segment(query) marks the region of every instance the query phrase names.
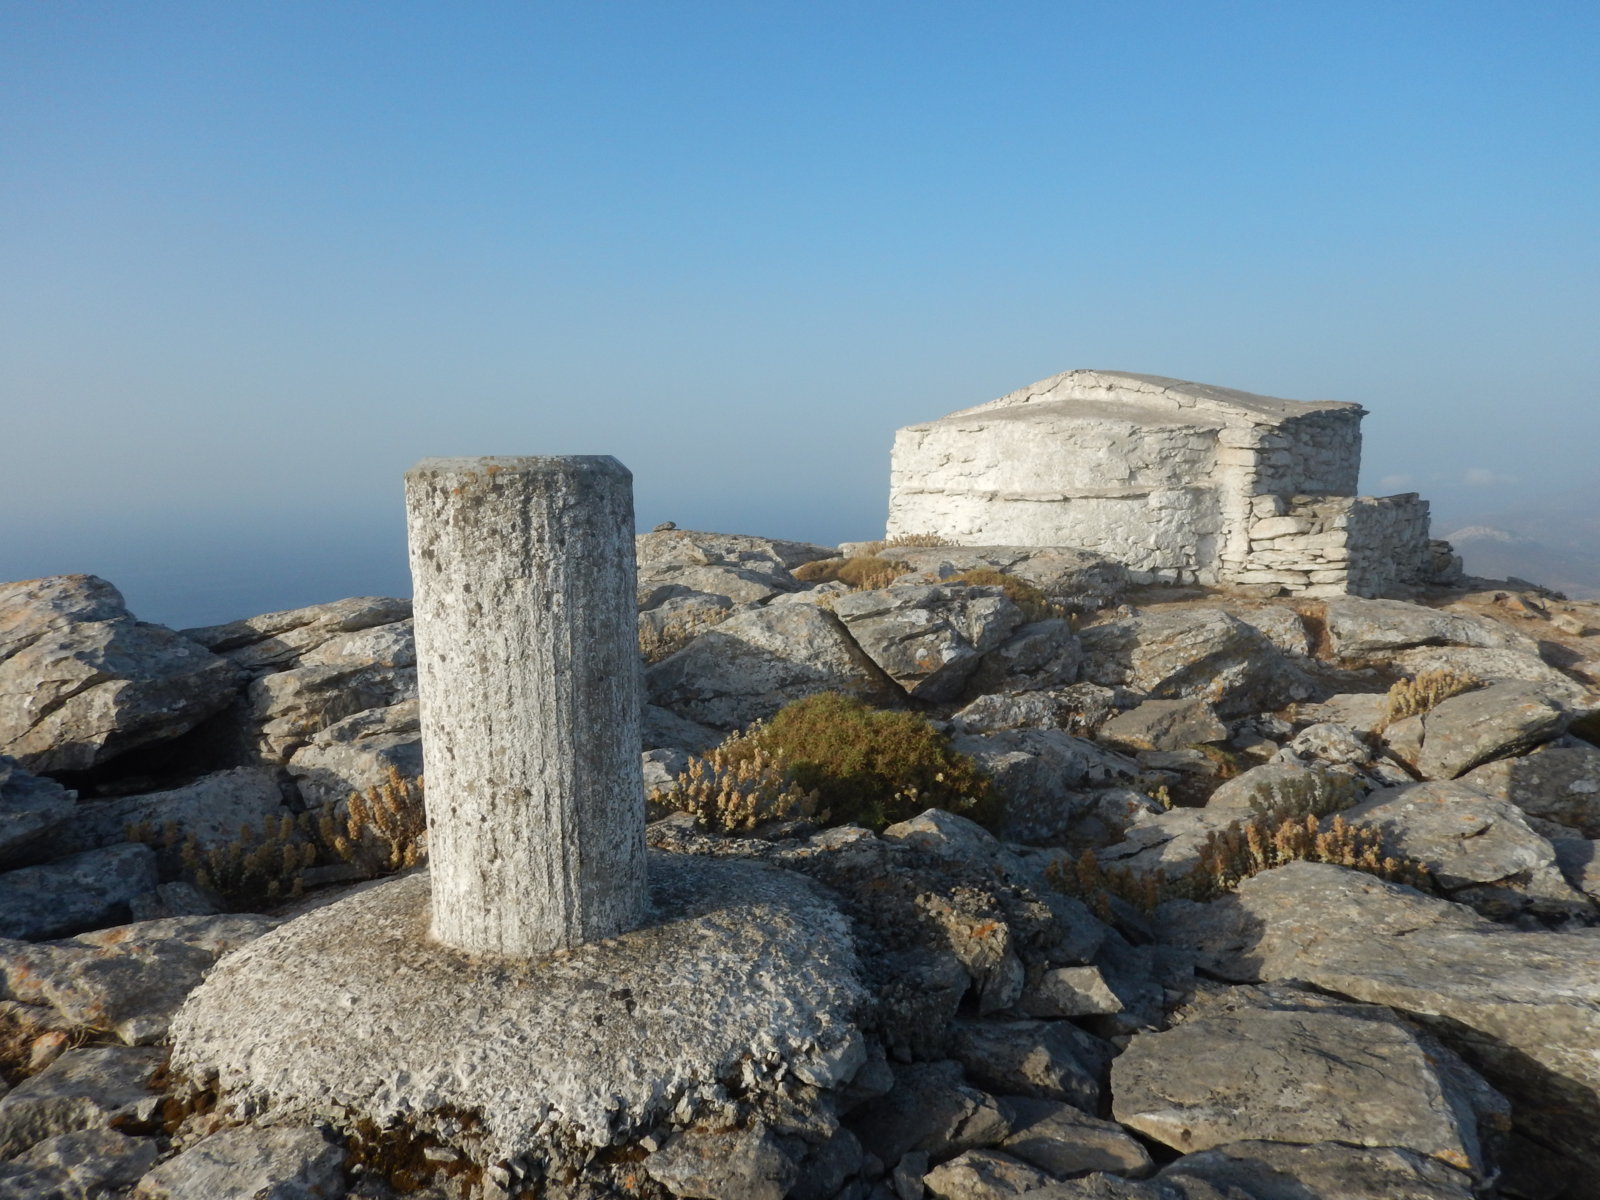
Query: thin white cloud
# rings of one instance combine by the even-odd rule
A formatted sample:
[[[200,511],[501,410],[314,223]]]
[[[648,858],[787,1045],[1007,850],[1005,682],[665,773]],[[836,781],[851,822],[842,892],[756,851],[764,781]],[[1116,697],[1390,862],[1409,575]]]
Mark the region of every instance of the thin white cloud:
[[[1474,467],[1466,470],[1463,481],[1470,486],[1487,487],[1515,484],[1518,480],[1515,476],[1480,467]]]
[[[1399,473],[1386,475],[1379,480],[1380,486],[1384,489],[1401,489],[1409,487],[1415,483],[1415,477],[1409,474]]]

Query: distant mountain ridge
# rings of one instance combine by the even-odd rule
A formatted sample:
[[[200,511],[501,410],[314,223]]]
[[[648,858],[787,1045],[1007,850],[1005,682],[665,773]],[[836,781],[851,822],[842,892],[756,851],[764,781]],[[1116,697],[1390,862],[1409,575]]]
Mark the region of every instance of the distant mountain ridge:
[[[1444,534],[1464,560],[1468,573],[1488,579],[1515,576],[1578,598],[1600,599],[1600,488],[1585,488],[1559,496],[1546,503],[1493,514],[1478,514],[1444,527],[1455,531]]]

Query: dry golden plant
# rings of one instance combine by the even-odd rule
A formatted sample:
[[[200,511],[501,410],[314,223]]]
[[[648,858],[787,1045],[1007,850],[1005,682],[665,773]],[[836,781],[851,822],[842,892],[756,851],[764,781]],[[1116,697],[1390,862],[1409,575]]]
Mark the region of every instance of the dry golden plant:
[[[185,874],[198,886],[215,894],[232,907],[252,911],[298,897],[303,889],[302,873],[316,862],[319,850],[299,820],[286,813],[278,818],[268,820],[259,838],[253,826],[242,830],[239,840],[220,847],[204,848],[193,835],[185,841],[180,852]]]
[[[1247,805],[1256,821],[1273,824],[1292,818],[1323,817],[1353,806],[1360,801],[1361,793],[1357,780],[1349,775],[1328,771],[1314,771],[1301,775],[1282,778],[1257,785],[1247,797]]]
[[[1374,730],[1377,735],[1396,721],[1427,712],[1445,700],[1483,686],[1483,681],[1468,673],[1449,668],[1420,671],[1414,678],[1398,680],[1388,691],[1385,710]]]
[[[952,547],[959,544],[952,540],[932,533],[901,533],[883,540],[879,548],[910,547]]]
[[[424,836],[427,828],[423,776],[407,777],[390,765],[378,785],[349,795],[342,820],[333,808],[324,811],[318,826],[323,841],[337,856],[374,877],[417,866],[426,856]]]
[[[817,560],[798,567],[791,573],[802,583],[823,583],[837,580],[849,585],[855,590],[873,590],[887,586],[896,579],[912,570],[908,564],[863,553],[854,557]]]
[[[732,614],[732,609],[712,609],[708,606],[675,613],[662,622],[659,627],[651,623],[641,624],[638,631],[638,646],[641,657],[647,665],[657,663],[682,649],[702,633],[720,623]]]
[[[1315,814],[1273,821],[1261,819],[1235,823],[1210,835],[1199,851],[1199,862],[1189,871],[1172,879],[1163,872],[1137,873],[1125,868],[1103,868],[1091,850],[1075,861],[1061,860],[1047,868],[1046,880],[1059,890],[1079,898],[1099,912],[1106,912],[1113,897],[1150,912],[1166,899],[1208,900],[1236,888],[1244,879],[1294,861],[1322,862],[1350,868],[1395,882],[1430,891],[1430,874],[1424,864],[1383,854],[1382,837],[1376,830],[1353,827],[1336,814],[1324,830]]]
[[[947,582],[977,586],[999,587],[1022,611],[1029,622],[1066,617],[1066,611],[1062,606],[1051,601],[1040,588],[1028,581],[994,568],[978,567],[966,570],[952,577]]]
[[[827,813],[819,810],[818,792],[799,787],[786,777],[781,758],[757,743],[762,728],[759,722],[743,733],[736,733],[704,755],[694,757],[672,787],[653,789],[649,800],[664,807],[693,814],[700,826],[722,833],[746,831],[771,821],[826,819]]]

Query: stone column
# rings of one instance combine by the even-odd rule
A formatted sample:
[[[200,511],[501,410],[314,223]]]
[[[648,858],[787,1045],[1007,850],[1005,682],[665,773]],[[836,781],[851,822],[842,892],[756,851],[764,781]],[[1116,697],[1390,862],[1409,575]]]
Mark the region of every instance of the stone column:
[[[640,673],[636,629],[634,526],[630,472],[611,456],[426,458],[405,476],[428,815],[434,937],[466,951],[530,957],[623,932],[641,922],[645,899],[644,803],[640,762]]]

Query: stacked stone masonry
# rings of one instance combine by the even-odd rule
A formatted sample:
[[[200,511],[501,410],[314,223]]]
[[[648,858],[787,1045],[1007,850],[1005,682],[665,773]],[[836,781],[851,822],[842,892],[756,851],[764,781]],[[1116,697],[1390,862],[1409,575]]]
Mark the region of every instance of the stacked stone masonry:
[[[1116,372],[1069,371],[972,409],[897,431],[892,463],[888,536],[932,534],[959,544],[1074,546],[1123,562],[1137,578],[1150,581],[1277,585],[1293,593],[1378,595],[1425,583],[1439,553],[1428,541],[1428,505],[1414,494],[1378,499],[1357,497],[1362,406],[1348,403],[1303,403],[1169,379]]]

